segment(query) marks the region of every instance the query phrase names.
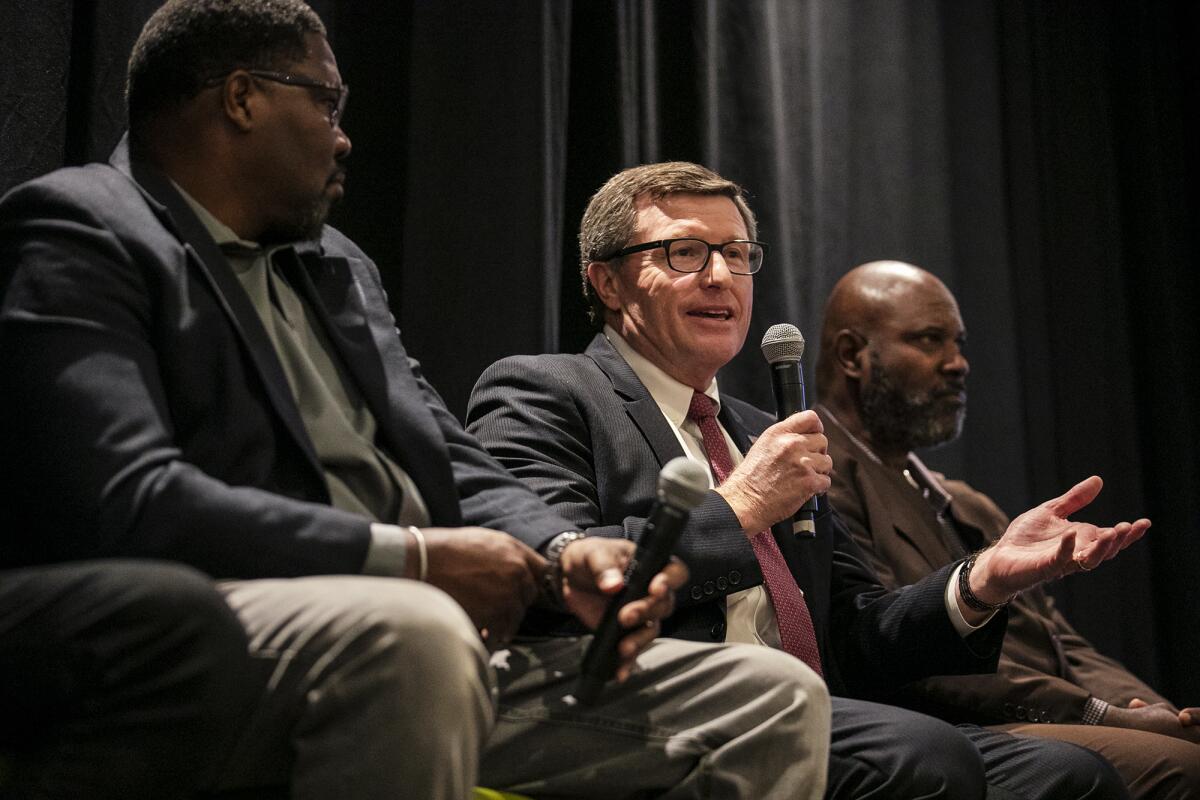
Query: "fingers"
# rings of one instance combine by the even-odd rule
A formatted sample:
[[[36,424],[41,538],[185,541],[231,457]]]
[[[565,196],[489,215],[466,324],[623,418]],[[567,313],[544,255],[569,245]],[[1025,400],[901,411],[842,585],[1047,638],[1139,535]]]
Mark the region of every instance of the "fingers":
[[[1079,482],[1065,493],[1056,498],[1046,501],[1043,505],[1060,518],[1065,518],[1085,507],[1093,501],[1100,491],[1103,485],[1101,478],[1093,475],[1083,481]]]
[[[1075,558],[1075,549],[1076,535],[1074,529],[1069,529],[1060,538],[1054,561],[1062,571],[1061,575],[1071,571],[1072,561],[1078,566],[1078,562]]]
[[[649,583],[646,596],[626,603],[618,612],[618,622],[625,628],[633,628],[651,621],[665,619],[674,611],[675,591],[686,583],[689,574],[685,565],[674,556],[663,570],[654,576]]]
[[[618,682],[622,682],[628,678],[635,667],[636,657],[659,635],[660,627],[658,621],[651,621],[634,630],[621,639],[618,646],[618,654],[621,660],[615,676]]]
[[[655,576],[650,585],[648,595],[642,599],[628,603],[618,612],[618,621],[629,631],[618,644],[618,653],[621,659],[616,676],[618,681],[624,681],[632,671],[636,657],[656,638],[660,635],[661,621],[670,615],[674,608],[674,594],[669,585],[669,578],[665,571]]]
[[[517,587],[521,598],[523,607],[528,607],[538,596],[548,564],[545,559],[525,544],[509,537],[510,544],[515,546],[516,558],[522,562],[525,568],[523,571],[518,571]]]
[[[784,432],[800,434],[823,433],[823,424],[815,411],[808,410],[795,413],[771,426],[780,432]]]
[[[644,597],[625,604],[618,612],[618,622],[625,628],[632,628],[665,618],[671,614],[674,608],[674,593],[667,584],[667,580],[662,572],[651,581],[648,594]]]
[[[655,594],[657,586],[661,586],[663,591],[678,591],[688,581],[689,571],[685,564],[678,558],[672,557],[664,569],[651,582],[649,591]]]
[[[606,594],[613,594],[620,590],[624,583],[624,572],[634,548],[634,543],[624,540],[595,537],[578,540],[568,545],[561,554],[561,562],[564,573],[572,584],[582,588],[593,587]]]
[[[1142,708],[1147,706],[1148,704],[1144,701],[1139,698],[1133,698],[1128,705],[1129,708]]]
[[[1121,538],[1130,528],[1129,523],[1120,523],[1112,528],[1100,529],[1093,526],[1084,526],[1085,535],[1077,538],[1083,540],[1078,542],[1079,548],[1074,556],[1074,560],[1082,570],[1089,571],[1118,553],[1121,548]]]
[[[1180,710],[1178,715],[1181,725],[1188,727],[1196,725],[1200,725],[1200,708],[1196,707],[1190,707]]]
[[[1121,522],[1111,528],[1097,528],[1093,526],[1086,526],[1087,535],[1085,544],[1081,544],[1079,551],[1074,557],[1080,568],[1086,571],[1093,569],[1100,564],[1114,557],[1126,548],[1140,539],[1150,527],[1150,520],[1143,518],[1133,523]]]

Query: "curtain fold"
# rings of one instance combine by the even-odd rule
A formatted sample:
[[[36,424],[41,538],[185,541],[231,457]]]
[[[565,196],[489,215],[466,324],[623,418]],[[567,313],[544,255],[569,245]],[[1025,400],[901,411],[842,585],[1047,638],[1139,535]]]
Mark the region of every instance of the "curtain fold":
[[[345,125],[354,144],[345,200],[333,221],[378,261],[407,345],[459,415],[476,377],[493,360],[512,353],[580,349],[588,340],[575,237],[587,198],[614,172],[638,162],[673,159],[701,161],[747,187],[770,251],[757,283],[755,315],[747,347],[722,375],[724,388],[769,408],[772,400],[757,340],[771,323],[792,321],[809,339],[805,370],[813,377],[822,305],[833,282],[857,263],[885,257],[913,261],[941,276],[958,295],[971,339],[971,412],[963,440],[932,455],[931,462],[992,494],[1010,513],[1024,510],[1092,472],[1105,476],[1106,490],[1086,517],[1099,520],[1152,516],[1149,540],[1102,569],[1057,588],[1068,614],[1099,645],[1182,703],[1200,704],[1200,680],[1191,653],[1200,633],[1196,573],[1200,566],[1200,400],[1193,374],[1200,357],[1198,251],[1200,247],[1200,127],[1194,99],[1200,89],[1200,9],[1185,0],[1051,4],[1026,0],[615,0],[577,3],[570,0],[406,0],[367,7],[349,0],[315,0],[352,93]],[[124,127],[123,74],[129,47],[158,0],[9,0],[0,10],[0,190],[64,164],[105,157]]]

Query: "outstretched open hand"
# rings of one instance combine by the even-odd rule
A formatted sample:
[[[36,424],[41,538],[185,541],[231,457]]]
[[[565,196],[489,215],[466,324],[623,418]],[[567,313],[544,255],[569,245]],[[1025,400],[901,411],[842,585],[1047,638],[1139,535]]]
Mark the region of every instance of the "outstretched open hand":
[[[1068,520],[1070,515],[1087,506],[1100,492],[1104,482],[1097,476],[1091,476],[1058,497],[1047,501],[1017,517],[994,546],[980,554],[970,575],[971,588],[979,598],[989,603],[999,603],[1032,586],[1081,570],[1091,570],[1141,538],[1152,523],[1144,518],[1132,523],[1121,522],[1109,528]]]

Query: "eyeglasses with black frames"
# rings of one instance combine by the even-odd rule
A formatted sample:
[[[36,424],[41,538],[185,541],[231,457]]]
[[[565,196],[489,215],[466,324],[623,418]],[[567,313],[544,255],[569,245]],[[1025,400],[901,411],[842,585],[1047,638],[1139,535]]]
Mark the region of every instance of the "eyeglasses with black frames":
[[[708,264],[713,252],[719,252],[731,274],[753,275],[761,269],[765,252],[765,243],[748,240],[736,240],[715,244],[696,238],[679,238],[652,241],[626,247],[598,260],[607,261],[635,253],[660,248],[665,250],[668,268],[683,273],[695,273],[703,271]]]
[[[268,70],[248,69],[244,71],[255,77],[287,85],[325,91],[327,93],[324,99],[326,107],[326,117],[332,129],[336,128],[342,120],[348,97],[349,89],[348,84],[331,84],[303,76]],[[210,79],[204,85],[215,86],[226,80],[223,76]]]
[[[323,90],[334,94],[326,98],[327,108],[327,118],[331,127],[337,127],[343,116],[348,97],[349,89],[348,84],[331,84],[303,76],[267,70],[250,69],[245,71],[249,74],[263,79],[288,85]]]

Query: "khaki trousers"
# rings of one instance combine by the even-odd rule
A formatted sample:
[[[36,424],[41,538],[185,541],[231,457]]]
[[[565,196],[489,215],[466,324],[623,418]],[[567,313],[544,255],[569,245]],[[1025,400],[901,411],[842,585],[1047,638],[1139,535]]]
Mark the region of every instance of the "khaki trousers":
[[[658,640],[639,659],[639,670],[625,685],[608,687],[594,707],[582,708],[566,702],[589,638],[519,641],[489,658],[466,614],[442,591],[413,581],[355,576],[225,582],[219,587],[246,629],[264,688],[220,784],[226,790],[288,785],[295,800],[464,799],[474,783],[547,797],[614,798],[660,795],[667,798],[816,800],[823,796],[830,738],[830,703],[823,681],[798,660],[768,648]]]

